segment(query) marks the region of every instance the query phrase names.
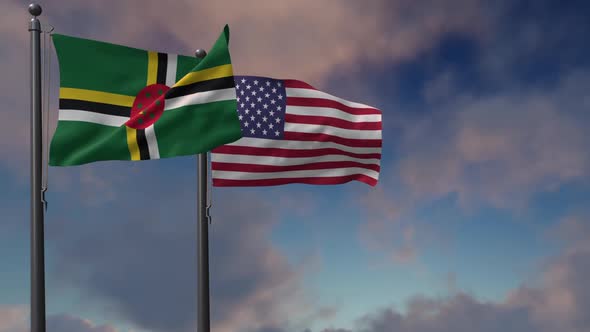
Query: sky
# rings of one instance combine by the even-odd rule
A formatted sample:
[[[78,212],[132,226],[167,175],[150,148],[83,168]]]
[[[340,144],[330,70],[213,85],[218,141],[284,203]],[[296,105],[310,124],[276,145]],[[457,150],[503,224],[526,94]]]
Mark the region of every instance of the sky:
[[[335,186],[291,185],[261,188],[214,188],[210,239],[212,332],[496,332],[590,332],[590,242],[590,93],[589,3],[585,1],[384,0],[212,1],[104,1],[42,0],[42,23],[52,25],[58,33],[164,52],[192,55],[196,48],[210,48],[227,22],[231,30],[230,49],[235,74],[299,79],[333,95],[377,107],[383,111],[383,155],[379,184],[374,188],[358,182]],[[47,318],[47,332],[183,332],[196,330],[196,160],[192,156],[153,161],[96,163],[77,167],[49,168],[45,226]],[[0,3],[0,58],[2,114],[0,136],[0,332],[28,332],[29,316],[29,46],[27,1],[5,0]],[[56,129],[58,70],[53,55],[49,96],[49,131]]]

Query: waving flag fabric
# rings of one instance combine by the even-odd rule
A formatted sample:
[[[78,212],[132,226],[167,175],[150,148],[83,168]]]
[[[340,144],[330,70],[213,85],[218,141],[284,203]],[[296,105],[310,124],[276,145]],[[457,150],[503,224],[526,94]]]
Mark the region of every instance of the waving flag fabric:
[[[230,55],[228,48],[229,30],[227,25],[222,34],[204,59],[179,55],[149,51],[96,41],[55,34],[53,38],[58,57],[60,70],[60,92],[58,124],[50,146],[50,166],[69,166],[104,160],[146,160],[198,154],[241,138],[240,124],[236,112],[236,94]]]
[[[374,186],[379,178],[382,140],[382,122],[381,111],[373,107],[345,100],[315,89],[307,83],[295,80],[283,80],[251,76],[235,76],[238,112],[243,137],[235,142],[215,148],[212,152],[212,174],[214,186],[268,186],[298,183],[323,185],[344,183],[356,180]]]

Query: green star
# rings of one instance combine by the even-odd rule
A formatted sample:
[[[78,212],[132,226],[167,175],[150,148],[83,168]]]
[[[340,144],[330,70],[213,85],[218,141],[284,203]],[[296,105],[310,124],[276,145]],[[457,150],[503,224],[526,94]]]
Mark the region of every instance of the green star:
[[[144,95],[149,98],[150,96],[151,98],[151,94],[149,92]]]
[[[141,109],[143,105],[140,103],[138,105],[137,103],[137,108],[140,109]]]
[[[160,100],[156,100],[156,105],[160,105]]]
[[[151,119],[155,118],[155,114],[153,113],[151,113],[150,116],[150,118],[153,118]]]
[[[138,118],[138,123],[141,124],[143,123],[143,119],[141,117],[139,120]]]
[[[161,88],[158,92],[159,95],[162,95],[163,94],[163,90]]]

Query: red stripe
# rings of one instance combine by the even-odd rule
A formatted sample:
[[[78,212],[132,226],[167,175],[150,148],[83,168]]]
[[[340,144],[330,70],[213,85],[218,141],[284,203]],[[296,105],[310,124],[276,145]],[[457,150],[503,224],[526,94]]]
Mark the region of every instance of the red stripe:
[[[288,112],[285,116],[285,122],[307,124],[324,125],[346,129],[357,130],[382,130],[382,122],[352,122],[337,118],[320,116],[300,115],[288,114]]]
[[[212,153],[244,155],[263,156],[268,156],[289,158],[294,157],[292,158],[314,157],[328,155],[342,155],[360,159],[381,159],[381,153],[371,153],[363,154],[344,151],[334,148],[324,148],[308,150],[298,149],[300,150],[279,148],[268,148],[250,147],[223,145],[212,150]]]
[[[318,133],[308,133],[294,132],[284,131],[284,140],[303,141],[330,142],[341,144],[346,146],[355,147],[373,147],[377,148],[382,146],[382,139],[350,139],[341,137]]]
[[[337,161],[333,162],[325,162],[309,163],[298,165],[289,165],[285,166],[269,165],[250,164],[236,163],[212,162],[212,170],[227,171],[233,171],[255,173],[280,172],[287,171],[313,170],[345,168],[354,167],[364,168],[378,172],[380,171],[380,166],[375,164],[367,164],[351,161]]]
[[[294,183],[298,183],[316,185],[331,185],[342,184],[356,180],[367,184],[373,186],[377,185],[377,180],[368,176],[361,174],[357,174],[353,175],[336,177],[316,177],[294,178],[281,178],[257,180],[237,180],[219,179],[213,178],[213,186],[222,187],[235,187],[258,186],[273,186]]]
[[[351,107],[343,104],[337,101],[326,99],[317,98],[295,97],[287,97],[286,104],[292,106],[319,107],[332,108],[340,110],[351,114],[358,115],[381,114],[381,111],[375,108],[367,107],[362,108],[360,107]]]
[[[317,90],[317,89],[307,83],[306,83],[302,81],[290,79],[285,79],[287,80],[283,80],[286,88],[300,88]]]

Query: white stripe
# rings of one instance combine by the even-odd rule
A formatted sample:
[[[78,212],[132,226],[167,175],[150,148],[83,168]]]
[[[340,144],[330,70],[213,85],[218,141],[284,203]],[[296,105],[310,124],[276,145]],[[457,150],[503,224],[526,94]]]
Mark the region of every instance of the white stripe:
[[[307,150],[333,148],[352,153],[363,153],[367,154],[378,153],[380,154],[382,150],[380,147],[353,147],[342,145],[337,143],[329,142],[301,141],[282,140],[262,139],[256,138],[244,137],[234,142],[226,145],[229,146],[236,146],[266,148],[277,148],[297,150]]]
[[[326,125],[305,124],[293,123],[285,123],[285,131],[288,132],[311,133],[318,134],[325,134],[344,138],[364,140],[362,139],[381,139],[382,135],[381,130],[360,130],[346,129],[334,127]]]
[[[58,113],[58,121],[76,121],[94,123],[108,126],[119,127],[125,124],[129,120],[130,119],[126,117],[110,115],[93,112],[84,111],[80,110],[60,109]]]
[[[166,84],[168,87],[172,87],[176,82],[177,64],[177,55],[175,54],[168,54],[167,59],[166,80]]]
[[[207,91],[165,100],[165,111],[171,110],[185,106],[199,104],[228,100],[236,99],[236,95],[235,88],[231,88],[227,89],[224,89]]]
[[[145,128],[145,133],[149,151],[150,159],[160,159],[158,144],[154,126],[154,124],[151,125]]]
[[[378,180],[379,173],[375,171],[363,168],[352,167],[352,168],[321,169],[313,170],[292,171],[260,173],[248,172],[226,171],[212,171],[213,178],[217,179],[240,180],[259,180],[263,179],[286,178],[312,177],[316,178],[327,177],[348,176],[351,175],[362,174]]]
[[[240,163],[260,165],[275,165],[280,166],[299,165],[322,162],[330,162],[353,161],[369,165],[373,164],[380,165],[380,159],[366,159],[356,158],[344,155],[325,155],[314,157],[280,157],[258,156],[246,155],[224,154],[214,153],[212,156],[212,162],[236,163]]]
[[[286,88],[287,97],[295,97],[312,98],[316,98],[327,99],[337,101],[347,106],[357,108],[367,108],[376,109],[376,108],[364,104],[348,101],[340,98],[321,91],[309,89],[293,88]]]
[[[376,114],[356,115],[341,111],[337,109],[332,108],[316,107],[294,106],[287,105],[286,110],[287,114],[299,115],[316,116],[321,116],[337,118],[347,121],[352,122],[358,123],[363,122],[381,122],[382,117],[381,114]]]

